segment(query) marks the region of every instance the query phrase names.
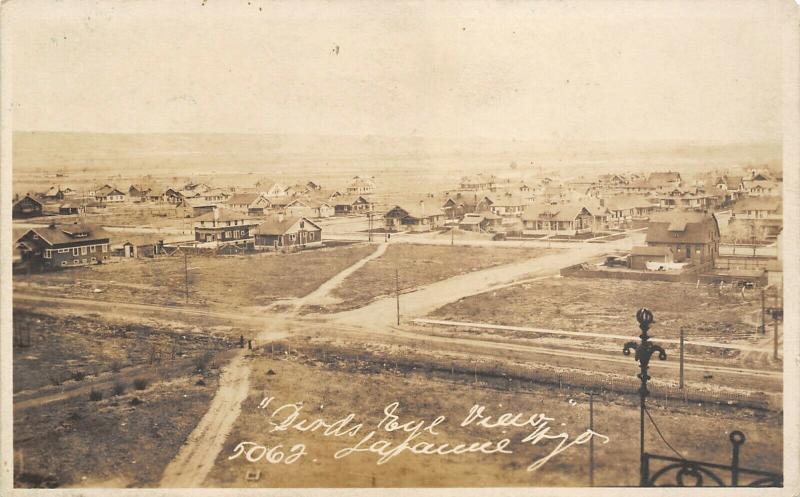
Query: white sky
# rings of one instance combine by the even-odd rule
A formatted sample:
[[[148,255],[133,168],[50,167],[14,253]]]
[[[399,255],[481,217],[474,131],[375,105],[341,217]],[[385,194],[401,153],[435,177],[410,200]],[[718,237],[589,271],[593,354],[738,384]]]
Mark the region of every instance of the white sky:
[[[781,11],[788,3],[715,2],[695,3],[515,2],[314,2],[284,3],[230,0],[97,2],[13,0],[4,6],[4,24],[12,44],[13,128],[19,130],[134,132],[245,132],[537,139],[620,140],[686,139],[740,141],[781,139]]]

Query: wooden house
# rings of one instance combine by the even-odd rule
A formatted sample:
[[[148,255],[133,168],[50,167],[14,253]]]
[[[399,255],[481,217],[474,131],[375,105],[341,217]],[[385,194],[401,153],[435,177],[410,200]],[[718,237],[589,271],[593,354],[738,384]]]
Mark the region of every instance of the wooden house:
[[[712,264],[719,254],[720,232],[716,217],[711,213],[700,211],[689,211],[676,210],[672,211],[653,213],[647,226],[646,245],[652,247],[670,247],[674,254],[674,262],[693,262],[697,264]]]
[[[277,215],[272,218],[259,224],[253,231],[254,239],[254,246],[256,250],[298,250],[322,246],[322,228],[305,217]]]
[[[33,228],[17,239],[16,247],[24,264],[34,270],[48,270],[101,263],[106,261],[110,258],[109,241],[109,235],[99,227],[82,223],[52,225],[42,228]]]

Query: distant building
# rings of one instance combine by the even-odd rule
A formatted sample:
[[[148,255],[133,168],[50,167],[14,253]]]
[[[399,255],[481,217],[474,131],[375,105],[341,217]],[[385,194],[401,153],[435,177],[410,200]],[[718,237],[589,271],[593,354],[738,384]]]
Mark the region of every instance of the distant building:
[[[272,218],[260,224],[253,230],[254,240],[254,246],[256,250],[302,249],[322,246],[322,228],[305,217],[276,215]]]
[[[396,205],[387,211],[384,216],[384,226],[387,231],[406,231],[419,232],[428,231],[440,227],[444,224],[445,214],[441,209],[432,207],[426,207],[423,201],[419,203],[411,205],[403,206]]]
[[[43,213],[43,202],[28,194],[13,204],[12,209],[12,218],[16,219],[21,218],[27,218],[41,216]]]
[[[479,173],[475,175],[462,177],[459,185],[462,190],[485,191],[491,191],[495,189],[497,185],[497,178],[493,175],[486,175],[482,173]]]
[[[366,197],[361,195],[347,196],[336,196],[331,199],[331,203],[333,204],[335,215],[340,215],[361,214],[371,212],[373,211],[373,203]]]
[[[746,198],[739,201],[733,206],[733,214],[729,221],[729,232],[737,232],[745,237],[752,237],[759,241],[774,241],[783,228],[783,219],[782,212],[783,208],[782,197],[774,196],[763,196]]]
[[[258,221],[245,214],[222,209],[217,209],[198,218],[195,223],[195,241],[203,243],[216,242],[217,245],[231,244],[242,245],[252,241],[252,229],[258,225]]]
[[[644,219],[656,210],[656,205],[649,201],[647,197],[640,195],[622,195],[609,198],[605,201],[605,205],[609,213],[608,219],[611,224],[620,225],[638,219]]]
[[[653,187],[657,189],[672,189],[680,186],[682,180],[680,174],[677,172],[668,171],[670,172],[656,172],[651,174],[648,178],[648,183]]]
[[[646,238],[646,245],[650,247],[668,247],[672,249],[675,262],[693,262],[697,264],[713,264],[719,254],[720,232],[716,217],[711,213],[699,211],[684,211],[677,210],[666,212],[654,213],[648,224]]]
[[[370,194],[374,192],[376,187],[374,180],[372,178],[357,176],[355,176],[350,183],[347,188],[347,194],[352,195],[365,195]]]
[[[299,198],[290,202],[284,209],[287,215],[295,217],[322,218],[332,217],[335,213],[335,209],[328,202],[312,199]]]
[[[20,254],[23,263],[35,270],[48,270],[101,263],[107,261],[110,255],[108,234],[100,228],[92,225],[77,223],[76,224],[52,225],[45,228],[34,228],[29,230],[17,240],[16,247]]]
[[[593,217],[586,207],[577,203],[539,203],[527,207],[522,216],[524,234],[539,235],[566,235],[573,236],[592,232]]]
[[[114,187],[109,185],[104,185],[104,186],[96,190],[94,194],[95,200],[99,202],[106,203],[120,203],[125,201],[126,195],[125,193]]]
[[[272,205],[268,198],[264,195],[260,193],[235,193],[225,200],[224,204],[226,208],[251,215],[263,215]]]
[[[86,207],[80,203],[72,202],[65,202],[59,206],[59,215],[79,215],[85,213]]]

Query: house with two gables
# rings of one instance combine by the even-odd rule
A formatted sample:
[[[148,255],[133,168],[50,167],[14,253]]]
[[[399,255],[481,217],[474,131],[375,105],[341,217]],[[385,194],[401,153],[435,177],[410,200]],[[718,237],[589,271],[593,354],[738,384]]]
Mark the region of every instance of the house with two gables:
[[[299,250],[318,247],[322,246],[322,228],[306,217],[300,216],[288,216],[281,214],[276,214],[266,221],[260,223],[253,229],[254,245],[255,250]]]
[[[110,238],[108,233],[98,226],[82,223],[56,225],[52,224],[46,227],[31,228],[16,240],[16,248],[23,263],[33,270],[49,270],[103,263],[109,260],[111,254],[109,248]]]

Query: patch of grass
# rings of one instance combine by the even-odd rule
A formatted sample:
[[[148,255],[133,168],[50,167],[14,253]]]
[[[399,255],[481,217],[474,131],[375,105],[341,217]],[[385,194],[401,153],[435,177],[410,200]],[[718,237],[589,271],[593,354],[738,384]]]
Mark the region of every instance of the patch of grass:
[[[134,389],[138,390],[142,390],[146,389],[149,384],[149,380],[145,378],[136,378],[133,382]]]
[[[125,383],[120,380],[116,380],[112,387],[112,395],[115,396],[119,396],[124,394],[126,390],[127,387]]]
[[[89,400],[92,401],[98,401],[102,400],[103,396],[102,392],[99,390],[93,388],[90,392],[89,395]]]

